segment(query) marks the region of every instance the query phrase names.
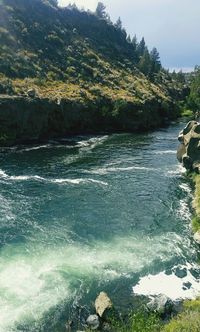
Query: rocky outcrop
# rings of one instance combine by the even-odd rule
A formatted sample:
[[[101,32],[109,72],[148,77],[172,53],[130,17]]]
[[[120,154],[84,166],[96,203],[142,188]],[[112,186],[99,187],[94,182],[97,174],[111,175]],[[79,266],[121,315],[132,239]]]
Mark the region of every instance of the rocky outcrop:
[[[178,115],[172,111],[172,105],[166,106],[169,110],[163,108],[162,103],[155,98],[147,101],[142,104],[140,102],[136,103],[126,101],[120,102],[104,97],[95,100],[85,99],[62,99],[38,98],[36,90],[30,90],[28,94],[19,96],[0,95],[0,146],[11,145],[36,141],[37,142],[53,138],[64,137],[68,135],[83,134],[96,134],[104,132],[134,132],[156,128],[164,124]]]
[[[178,161],[182,163],[185,168],[190,171],[196,171],[194,172],[200,173],[200,123],[195,121],[190,121],[187,125],[180,133],[178,139],[180,143],[180,144],[177,151],[177,155]]]
[[[174,304],[172,300],[166,296],[162,294],[160,294],[152,299],[147,305],[147,307],[150,311],[159,313],[161,315],[167,315],[172,313],[174,308]]]
[[[98,316],[96,315],[91,315],[87,318],[86,322],[88,326],[91,330],[96,330],[98,329],[100,325],[100,321]]]
[[[112,307],[113,306],[111,301],[107,294],[105,292],[101,292],[98,297],[97,297],[95,301],[95,305],[96,313],[101,317],[103,317],[105,315],[106,311],[110,310]]]

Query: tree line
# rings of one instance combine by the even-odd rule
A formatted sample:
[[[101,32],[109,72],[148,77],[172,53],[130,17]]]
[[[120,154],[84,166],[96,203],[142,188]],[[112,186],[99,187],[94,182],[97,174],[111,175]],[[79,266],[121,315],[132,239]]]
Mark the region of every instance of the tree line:
[[[112,22],[109,15],[106,10],[106,6],[102,2],[98,2],[96,9],[94,13],[99,19],[105,20],[108,24],[112,24],[116,29],[123,34],[127,41],[132,47],[132,57],[135,64],[140,71],[151,80],[154,80],[155,75],[162,69],[159,53],[155,46],[150,52],[146,44],[144,37],[138,42],[136,35],[132,38],[127,33],[123,25],[120,16],[114,24]],[[67,7],[72,10],[79,10],[74,2],[73,4],[70,3]],[[54,2],[58,0],[49,0]]]

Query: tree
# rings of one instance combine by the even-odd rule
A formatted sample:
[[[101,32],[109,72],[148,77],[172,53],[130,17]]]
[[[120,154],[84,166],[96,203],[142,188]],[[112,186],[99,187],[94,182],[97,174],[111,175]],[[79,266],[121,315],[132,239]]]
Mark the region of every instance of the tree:
[[[150,53],[151,63],[151,72],[152,74],[157,73],[160,71],[161,67],[161,65],[159,53],[155,47],[154,47]]]
[[[139,56],[143,56],[146,48],[146,44],[144,38],[144,36],[139,43],[137,47],[138,56],[141,57]]]
[[[71,3],[73,4],[69,3],[69,5],[67,7],[68,9],[73,10],[78,10],[78,8],[75,3]]]
[[[122,22],[120,17],[119,17],[115,24],[115,26],[118,30],[122,30]]]
[[[196,66],[195,69],[194,73],[191,74],[191,79],[190,94],[188,100],[188,106],[195,112],[200,112],[200,66]]]
[[[149,52],[147,47],[145,47],[143,55],[140,58],[140,60],[138,66],[141,71],[147,76],[151,75],[150,74],[151,66],[151,60]]]
[[[98,18],[103,18],[103,19],[107,18],[107,14],[105,10],[106,10],[106,6],[101,2],[98,2],[97,7],[95,12],[96,16],[100,17]]]
[[[128,43],[131,43],[131,39],[130,35],[128,35],[127,40]]]
[[[135,34],[134,37],[132,39],[132,43],[134,50],[136,50],[138,45],[137,38]]]
[[[182,71],[181,69],[176,75],[176,77],[177,81],[183,84],[187,83],[186,82],[185,76],[183,72]]]

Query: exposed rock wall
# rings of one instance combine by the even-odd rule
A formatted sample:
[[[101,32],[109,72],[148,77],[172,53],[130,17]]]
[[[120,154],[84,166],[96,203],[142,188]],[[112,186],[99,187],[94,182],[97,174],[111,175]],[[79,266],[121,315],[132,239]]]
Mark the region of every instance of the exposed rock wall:
[[[138,130],[146,130],[158,127],[171,118],[174,118],[178,115],[173,110],[173,106],[169,105],[167,111],[157,99],[149,100],[143,104],[134,104],[130,102],[126,102],[120,107],[108,99],[101,99],[93,101],[74,101],[66,99],[60,100],[53,100],[46,98],[41,99],[37,97],[21,96],[6,96],[0,95],[0,146],[11,145],[18,143],[27,143],[33,141],[39,141],[51,138],[61,137],[73,134],[78,134],[107,132],[120,131],[134,132]]]
[[[195,171],[200,174],[200,123],[196,121],[190,121],[187,125],[180,133],[178,139],[180,143],[180,144],[178,148],[177,155],[178,160],[182,163],[185,168],[190,171]]]

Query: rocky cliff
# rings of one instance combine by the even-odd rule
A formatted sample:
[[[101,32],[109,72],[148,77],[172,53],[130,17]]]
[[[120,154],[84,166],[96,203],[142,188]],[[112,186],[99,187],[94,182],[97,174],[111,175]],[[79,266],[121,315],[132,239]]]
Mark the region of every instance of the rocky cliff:
[[[196,121],[190,121],[187,125],[180,133],[178,139],[180,143],[177,153],[177,157],[180,162],[184,164],[183,165],[186,169],[190,171],[194,171],[198,173],[200,172],[200,123]]]
[[[128,101],[120,103],[111,101],[107,98],[96,99],[95,101],[88,100],[72,99],[74,100],[64,98],[59,100],[54,100],[47,98],[16,96],[2,96],[0,98],[0,145],[11,145],[17,143],[28,143],[34,141],[40,141],[52,138],[56,138],[74,134],[91,134],[105,132],[117,132],[124,131],[135,132],[157,127],[163,124],[166,120],[174,117],[176,112],[172,113],[170,107],[168,111],[163,107],[162,103],[156,100],[150,100],[142,104]]]
[[[1,0],[0,5],[0,145],[7,145],[35,140],[40,140],[74,134],[109,132],[145,130],[158,127],[167,121],[176,118],[178,114],[178,103],[187,93],[188,89],[178,82],[165,70],[160,65],[158,53],[153,52],[157,59],[157,67],[144,42],[139,44],[134,38],[131,42],[124,29],[111,22],[107,14],[99,17],[96,13],[80,10],[73,5],[61,9],[55,0]],[[143,53],[148,54],[148,61],[144,64]],[[142,62],[146,70],[141,69]]]

